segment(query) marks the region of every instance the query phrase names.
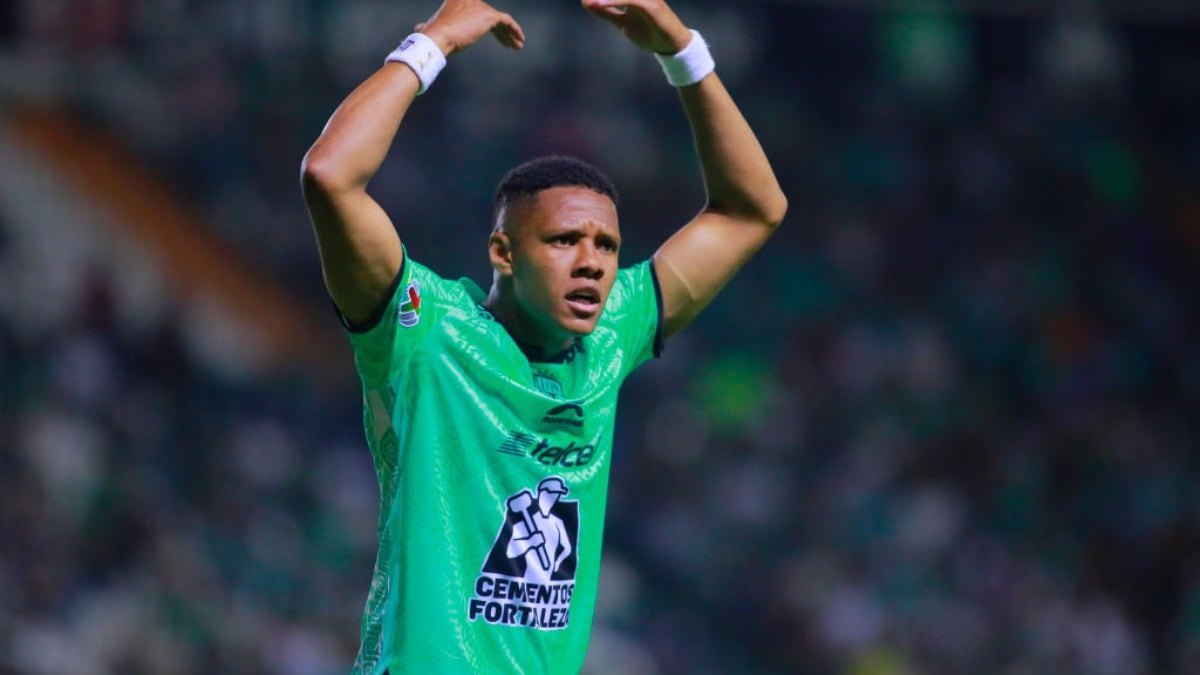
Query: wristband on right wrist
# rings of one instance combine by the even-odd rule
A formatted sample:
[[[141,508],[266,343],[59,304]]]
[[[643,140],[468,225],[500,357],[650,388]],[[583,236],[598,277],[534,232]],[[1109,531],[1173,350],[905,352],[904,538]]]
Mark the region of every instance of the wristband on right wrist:
[[[698,83],[715,70],[715,63],[706,42],[699,32],[694,29],[690,31],[692,38],[686,46],[676,54],[670,55],[655,54],[670,84],[675,87],[683,87]]]
[[[394,50],[386,57],[385,62],[397,62],[404,63],[410,67],[417,76],[420,84],[417,94],[422,94],[430,87],[447,63],[445,55],[433,40],[423,33],[417,32],[411,34]]]

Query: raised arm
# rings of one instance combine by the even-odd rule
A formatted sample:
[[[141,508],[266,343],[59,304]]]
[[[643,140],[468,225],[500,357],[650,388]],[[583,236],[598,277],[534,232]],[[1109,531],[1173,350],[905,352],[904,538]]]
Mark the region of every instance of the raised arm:
[[[765,242],[784,217],[788,204],[765,154],[754,133],[714,71],[693,85],[679,87],[679,94],[691,125],[707,194],[707,203],[697,216],[672,235],[653,255],[664,303],[665,337],[687,325]],[[660,54],[677,54],[693,40],[691,32],[663,0],[581,0],[584,8],[618,27],[636,46]]]
[[[389,61],[350,93],[333,114],[318,139],[305,156],[302,166],[302,191],[316,233],[325,283],[337,307],[352,324],[367,321],[383,300],[383,296],[401,267],[403,254],[399,237],[391,219],[366,191],[367,184],[383,162],[400,125],[421,85],[414,69],[405,63]],[[512,17],[479,0],[446,0],[432,17],[415,29],[429,37],[446,57],[463,50],[491,31],[504,46],[522,48],[525,36]]]

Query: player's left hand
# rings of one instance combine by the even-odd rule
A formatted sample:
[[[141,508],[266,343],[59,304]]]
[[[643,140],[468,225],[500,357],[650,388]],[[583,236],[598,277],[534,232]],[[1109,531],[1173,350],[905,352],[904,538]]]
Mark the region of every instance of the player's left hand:
[[[521,49],[524,45],[524,34],[522,28],[510,14],[498,10],[482,0],[443,0],[442,4],[428,20],[417,25],[413,30],[427,34],[447,57],[468,47],[490,32],[502,45],[514,49]]]
[[[691,38],[691,33],[671,8],[662,0],[581,0],[583,7],[592,14],[614,25],[632,42],[640,48],[662,54],[674,54],[686,47]]]

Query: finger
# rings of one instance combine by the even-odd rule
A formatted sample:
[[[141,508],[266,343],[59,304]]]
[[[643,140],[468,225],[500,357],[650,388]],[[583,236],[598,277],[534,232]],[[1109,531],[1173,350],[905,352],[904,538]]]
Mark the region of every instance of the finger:
[[[628,19],[628,14],[624,7],[592,7],[585,4],[585,8],[589,13],[598,18],[618,26],[622,25]]]
[[[414,27],[413,32],[422,32],[428,24],[425,22],[421,22]]]
[[[503,27],[498,27],[492,31],[496,39],[505,47],[513,49],[522,49],[523,43],[515,34]]]
[[[627,16],[627,8],[623,7],[586,7],[585,9],[591,13],[602,18],[612,19]]]
[[[582,4],[585,10],[601,18],[605,18],[623,15],[627,11],[625,6],[617,5],[607,6],[595,0],[584,0]]]
[[[498,25],[491,30],[492,34],[503,46],[514,49],[522,49],[524,43],[523,38],[509,27],[504,25]]]
[[[492,29],[492,33],[504,46],[516,49],[522,49],[525,37],[521,26],[509,14],[504,14],[499,17],[496,25]]]
[[[511,33],[523,44],[525,37],[522,27],[511,15],[505,14],[502,17],[502,22]]]
[[[581,0],[583,5],[587,8],[602,8],[615,10],[621,12],[626,12],[632,9],[647,11],[651,9],[651,0]]]
[[[610,23],[622,30],[639,23],[644,23],[650,15],[644,3],[628,0],[582,0],[583,7],[594,16]]]

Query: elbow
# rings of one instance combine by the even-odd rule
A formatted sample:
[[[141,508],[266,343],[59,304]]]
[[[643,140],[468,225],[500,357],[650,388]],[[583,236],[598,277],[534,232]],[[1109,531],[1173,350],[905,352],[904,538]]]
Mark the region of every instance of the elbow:
[[[316,145],[307,152],[301,163],[301,185],[302,191],[306,198],[321,194],[327,194],[332,191],[335,183],[335,172],[331,169],[329,161],[323,158]]]
[[[780,225],[786,214],[788,207],[788,201],[782,190],[775,190],[768,194],[755,195],[735,204],[717,201],[710,198],[705,210],[712,213],[720,214],[746,224],[764,227],[772,231]]]
[[[322,148],[319,141],[306,154],[301,163],[301,185],[304,195],[308,198],[320,195],[331,195],[351,189],[355,183],[338,161]]]
[[[736,200],[720,201],[710,198],[708,205],[709,211],[718,212],[744,223],[759,225],[773,230],[779,226],[785,217],[788,207],[788,200],[781,188],[775,186],[770,189],[766,189],[747,194]]]
[[[788,201],[786,195],[780,190],[776,189],[769,193],[758,196],[748,207],[744,216],[746,220],[758,223],[772,230],[778,227],[785,217],[788,207]]]
[[[760,215],[763,222],[773,229],[778,227],[782,222],[786,214],[788,207],[788,200],[785,194],[780,190],[764,202]]]

